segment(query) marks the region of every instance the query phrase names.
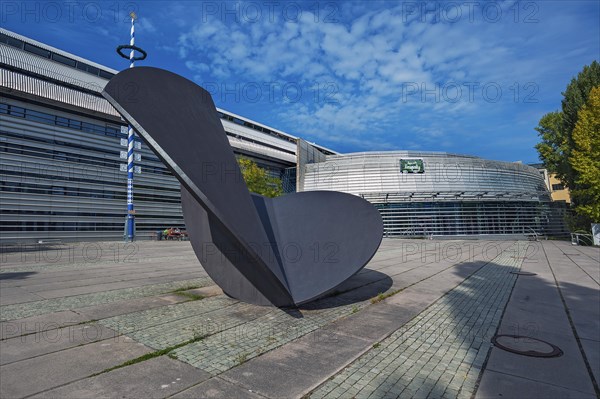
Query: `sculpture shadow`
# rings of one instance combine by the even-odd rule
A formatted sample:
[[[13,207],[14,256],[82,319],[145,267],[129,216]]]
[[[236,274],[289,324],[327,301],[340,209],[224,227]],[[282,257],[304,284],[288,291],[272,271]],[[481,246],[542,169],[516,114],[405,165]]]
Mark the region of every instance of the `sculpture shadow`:
[[[375,270],[366,268],[356,274],[337,287],[326,294],[318,300],[297,306],[297,309],[301,311],[306,310],[314,310],[331,308],[358,303],[372,298],[389,290],[393,283],[393,280],[388,275]]]
[[[10,272],[8,273],[0,273],[0,281],[3,280],[16,280],[25,279],[32,275],[37,274],[37,272]]]

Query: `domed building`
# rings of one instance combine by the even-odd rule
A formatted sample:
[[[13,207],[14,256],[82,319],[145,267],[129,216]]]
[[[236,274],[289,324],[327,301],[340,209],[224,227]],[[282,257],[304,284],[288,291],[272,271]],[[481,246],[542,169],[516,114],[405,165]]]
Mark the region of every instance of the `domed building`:
[[[395,151],[391,152],[369,152],[338,155],[323,155],[298,166],[298,191],[325,190],[342,191],[363,197],[380,210],[384,223],[386,236],[430,237],[435,236],[529,236],[557,236],[566,234],[563,219],[566,209],[564,204],[553,203],[543,177],[536,168],[522,164],[487,160],[478,157],[438,152]]]

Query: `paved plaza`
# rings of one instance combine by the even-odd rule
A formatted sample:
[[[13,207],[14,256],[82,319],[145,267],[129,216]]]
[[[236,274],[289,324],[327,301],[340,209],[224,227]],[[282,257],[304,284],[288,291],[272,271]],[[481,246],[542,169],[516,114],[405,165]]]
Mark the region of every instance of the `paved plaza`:
[[[249,305],[224,295],[202,269],[188,242],[147,241],[130,244],[111,242],[62,244],[39,246],[3,246],[0,258],[0,398],[360,398],[598,398],[600,377],[600,249],[557,241],[385,240],[371,262],[359,273],[322,299],[292,310]],[[507,351],[491,341],[497,335],[514,335],[528,338],[509,338],[510,347],[543,352],[552,343],[562,354],[552,357],[534,357]]]

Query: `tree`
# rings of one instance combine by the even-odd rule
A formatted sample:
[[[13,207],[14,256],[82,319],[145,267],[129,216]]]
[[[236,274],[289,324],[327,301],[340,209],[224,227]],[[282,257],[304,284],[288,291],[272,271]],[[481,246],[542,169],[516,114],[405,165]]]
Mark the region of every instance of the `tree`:
[[[253,161],[247,158],[238,158],[238,162],[244,179],[249,190],[254,193],[269,197],[276,197],[282,195],[283,192],[281,179],[269,176],[268,173],[265,169],[261,168]]]
[[[579,165],[582,158],[581,152],[577,156],[580,160],[574,161],[574,152],[577,148],[573,134],[579,118],[579,112],[586,104],[593,88],[600,85],[600,64],[594,60],[589,66],[585,66],[581,72],[570,82],[565,91],[561,102],[562,110],[549,113],[543,116],[536,128],[542,141],[535,146],[545,167],[556,175],[572,192],[572,205],[578,214],[567,221],[572,229],[583,229],[588,230],[591,214],[583,209],[589,210],[588,206],[594,206],[594,199],[593,192],[588,179],[580,177],[583,166]],[[584,151],[580,147],[579,151]]]
[[[600,64],[594,60],[589,66],[584,66],[583,70],[571,81],[563,93],[562,112],[557,111],[544,115],[536,128],[542,140],[536,147],[545,166],[548,170],[556,174],[563,183],[572,190],[577,189],[577,172],[573,170],[569,161],[574,144],[572,134],[576,124],[579,110],[587,101],[590,92],[592,88],[600,85]]]
[[[562,112],[555,111],[544,115],[540,121],[538,127],[535,128],[543,141],[535,146],[536,147],[545,166],[549,171],[556,174],[562,181],[568,165],[568,161],[565,155],[567,144],[563,138],[561,129],[562,125]]]
[[[577,172],[576,183],[577,187],[572,193],[578,204],[576,208],[577,213],[588,216],[592,222],[600,222],[600,85],[590,91],[587,101],[578,112],[577,121],[572,134],[574,146],[570,160],[573,170]]]

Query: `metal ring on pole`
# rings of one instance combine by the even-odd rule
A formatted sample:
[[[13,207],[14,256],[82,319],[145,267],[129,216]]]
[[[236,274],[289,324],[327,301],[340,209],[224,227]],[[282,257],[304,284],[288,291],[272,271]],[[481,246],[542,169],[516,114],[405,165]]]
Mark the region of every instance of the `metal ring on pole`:
[[[118,54],[122,57],[128,60],[130,60],[129,56],[122,53],[121,50],[126,49],[128,49],[136,51],[142,54],[140,55],[142,56],[135,57],[131,60],[136,61],[144,60],[147,56],[147,53],[142,49],[141,48],[134,45],[121,45],[116,48]]]

